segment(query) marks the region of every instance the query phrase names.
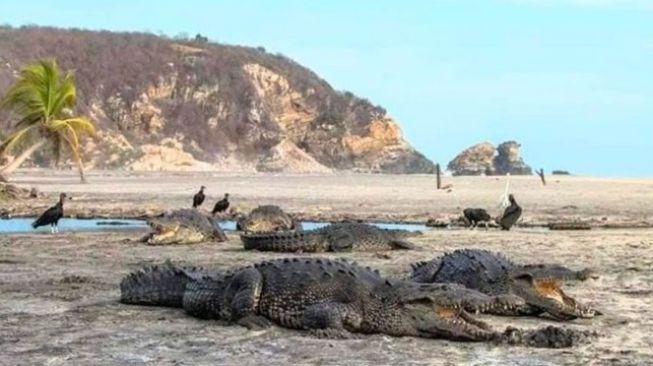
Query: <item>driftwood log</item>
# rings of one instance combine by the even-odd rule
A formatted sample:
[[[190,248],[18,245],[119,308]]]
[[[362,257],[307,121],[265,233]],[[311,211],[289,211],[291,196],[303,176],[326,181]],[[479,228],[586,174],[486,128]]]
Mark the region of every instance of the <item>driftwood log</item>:
[[[591,228],[590,224],[586,222],[556,222],[552,223],[548,223],[548,228],[551,230],[590,230]]]

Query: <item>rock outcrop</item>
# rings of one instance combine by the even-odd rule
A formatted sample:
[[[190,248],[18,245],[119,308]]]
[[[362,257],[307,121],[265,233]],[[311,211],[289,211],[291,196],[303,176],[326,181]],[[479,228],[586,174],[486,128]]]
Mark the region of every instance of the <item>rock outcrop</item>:
[[[497,146],[497,151],[498,155],[494,157],[493,161],[494,169],[494,174],[499,175],[504,175],[507,173],[514,175],[531,175],[532,171],[531,167],[527,165],[520,156],[520,149],[521,145],[515,141],[506,141]]]
[[[452,172],[453,175],[491,175],[493,171],[493,158],[496,152],[495,146],[488,142],[484,142],[475,145],[465,150],[455,157],[448,165],[448,170]]]
[[[499,145],[495,148],[491,143],[487,142],[480,143],[465,150],[455,157],[448,165],[448,169],[454,175],[504,175],[507,173],[514,175],[528,175],[532,174],[532,170],[523,160],[520,156],[519,151],[521,145],[514,141],[508,141]]]
[[[90,167],[112,169],[158,170],[223,170],[291,172],[330,172],[336,170],[349,170],[400,173],[432,173],[435,166],[404,139],[398,124],[384,109],[350,93],[337,91],[312,72],[284,56],[267,53],[264,49],[222,45],[206,42],[202,37],[195,40],[174,40],[149,34],[98,32],[31,27],[14,28],[0,27],[0,95],[9,86],[20,67],[35,59],[55,57],[63,69],[74,69],[79,91],[78,112],[86,114],[96,122],[102,134],[95,140],[87,142],[85,160]],[[41,165],[50,163],[47,154],[36,155],[31,163]],[[6,127],[6,119],[0,114],[0,127]]]

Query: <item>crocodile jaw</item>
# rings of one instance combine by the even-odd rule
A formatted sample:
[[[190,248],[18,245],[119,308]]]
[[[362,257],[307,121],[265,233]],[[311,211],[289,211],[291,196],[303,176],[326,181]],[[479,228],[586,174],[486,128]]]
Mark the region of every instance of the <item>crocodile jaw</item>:
[[[512,309],[525,305],[521,298],[512,295],[490,296],[457,284],[418,284],[408,289],[407,293],[402,293],[400,302],[403,306],[406,316],[411,319],[412,326],[420,337],[453,339],[471,341],[482,341],[492,339],[497,335],[490,326],[481,321],[474,318],[468,311],[479,313],[496,309]]]
[[[587,305],[581,304],[572,297],[567,295],[561,288],[561,282],[557,279],[532,279],[527,282],[520,281],[517,286],[517,291],[521,293],[527,304],[547,313],[557,320],[569,320],[577,318],[591,318],[601,313]]]
[[[150,224],[152,231],[148,240],[148,244],[154,245],[161,244],[165,244],[173,242],[177,236],[179,229],[179,224],[175,223],[165,222],[151,222]]]
[[[422,337],[433,338],[441,338],[454,340],[471,341],[484,341],[492,339],[496,334],[489,325],[475,318],[462,308],[444,307],[439,307],[434,308],[435,319],[427,320],[418,325],[418,335]]]

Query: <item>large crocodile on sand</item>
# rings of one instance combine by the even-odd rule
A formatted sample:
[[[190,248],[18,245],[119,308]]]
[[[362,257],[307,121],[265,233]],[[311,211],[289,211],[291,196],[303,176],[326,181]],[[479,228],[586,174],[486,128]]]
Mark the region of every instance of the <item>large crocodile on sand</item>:
[[[151,245],[182,244],[189,244],[213,241],[221,242],[227,239],[225,235],[222,231],[211,218],[194,209],[180,209],[149,219],[148,223],[152,231],[140,240]]]
[[[543,313],[547,313],[554,318],[561,320],[568,320],[576,318],[590,318],[601,313],[588,306],[581,304],[561,290],[561,282],[567,280],[585,280],[594,275],[591,270],[574,271],[560,265],[552,264],[541,264],[519,265],[497,253],[478,249],[461,249],[427,262],[420,262],[413,265],[412,280],[421,283],[457,283],[492,296],[507,294],[516,295],[524,300],[525,305],[508,309],[491,309],[492,313],[503,315],[537,315]]]
[[[251,250],[285,252],[312,252],[365,251],[376,251],[398,249],[413,249],[414,245],[403,239],[420,234],[403,230],[392,230],[382,229],[372,225],[360,223],[335,223],[316,230],[291,232],[277,232],[249,234],[242,234],[241,239],[246,250]]]
[[[523,305],[521,299],[511,295],[489,296],[456,284],[419,284],[414,282],[386,279],[376,271],[341,260],[296,257],[272,260],[224,272],[213,272],[200,268],[179,267],[167,262],[163,265],[144,268],[125,277],[120,284],[122,303],[183,308],[189,315],[204,319],[217,319],[239,324],[251,328],[264,328],[273,323],[288,328],[308,330],[314,335],[329,338],[350,338],[353,333],[382,333],[394,336],[411,336],[471,341],[482,341],[500,338],[501,333],[494,332],[489,326],[473,317],[465,309],[480,311],[497,308],[507,309]]]
[[[301,224],[288,214],[283,211],[280,207],[273,205],[264,205],[256,208],[247,215],[238,220],[237,225],[237,230],[248,232],[271,232],[278,231],[301,230]]]

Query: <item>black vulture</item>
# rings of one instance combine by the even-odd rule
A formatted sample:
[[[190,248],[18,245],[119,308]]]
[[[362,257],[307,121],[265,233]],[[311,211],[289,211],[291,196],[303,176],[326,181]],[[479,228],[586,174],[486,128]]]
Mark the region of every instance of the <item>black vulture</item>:
[[[204,192],[205,186],[201,186],[201,187],[198,193],[196,193],[193,197],[193,208],[197,208],[198,207],[203,203],[205,199],[205,195]]]
[[[463,213],[465,220],[472,228],[477,226],[481,222],[485,222],[486,228],[491,220],[491,216],[487,212],[485,209],[479,208],[466,208]]]
[[[510,205],[505,209],[503,214],[499,221],[499,226],[500,224],[502,230],[509,230],[517,222],[520,217],[522,213],[522,209],[517,203],[513,195],[511,193],[509,196]]]
[[[212,214],[215,215],[216,213],[223,212],[227,210],[230,204],[228,200],[229,195],[230,194],[226,193],[223,199],[218,201],[215,205],[212,211]]]
[[[58,232],[58,221],[64,216],[63,204],[66,197],[66,193],[61,193],[59,201],[56,205],[49,208],[36,220],[32,223],[32,227],[35,229],[41,226],[50,225],[51,227],[51,233]]]

